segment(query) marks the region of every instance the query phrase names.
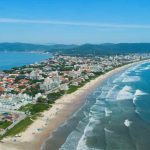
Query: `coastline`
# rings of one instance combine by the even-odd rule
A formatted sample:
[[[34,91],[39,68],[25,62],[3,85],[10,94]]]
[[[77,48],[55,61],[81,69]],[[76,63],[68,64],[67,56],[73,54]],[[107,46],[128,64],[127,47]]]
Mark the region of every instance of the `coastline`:
[[[5,150],[10,150],[10,146],[12,150],[39,150],[41,146],[48,137],[63,123],[85,102],[85,99],[89,92],[90,92],[96,88],[96,87],[102,83],[102,81],[108,78],[112,75],[124,70],[132,66],[137,64],[142,63],[149,61],[150,60],[145,60],[143,61],[136,62],[129,64],[125,65],[121,67],[114,69],[96,78],[97,79],[92,80],[82,87],[78,89],[78,90],[71,94],[67,94],[57,100],[49,110],[42,113],[42,117],[40,117],[31,124],[25,132],[21,133],[21,137],[13,138],[15,137],[8,137],[3,140],[4,143],[0,143],[0,149]],[[16,142],[13,142],[14,139],[16,139]],[[40,131],[36,130],[38,129],[42,129]]]

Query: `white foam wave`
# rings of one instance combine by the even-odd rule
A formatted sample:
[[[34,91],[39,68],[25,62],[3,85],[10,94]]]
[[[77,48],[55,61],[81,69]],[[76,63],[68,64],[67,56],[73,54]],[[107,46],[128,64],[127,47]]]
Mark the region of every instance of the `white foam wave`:
[[[139,116],[140,113],[136,108],[135,113],[137,113]]]
[[[122,100],[133,99],[134,96],[132,92],[132,88],[129,86],[125,86],[121,89],[123,90],[120,90],[117,96],[117,100]]]
[[[143,95],[147,95],[148,94],[138,89],[135,91],[135,93],[133,99],[133,103],[136,104],[136,101],[138,97]]]
[[[86,145],[86,140],[84,136],[83,135],[78,143],[76,150],[101,150],[103,149],[91,148]]]
[[[115,91],[115,89],[118,85],[115,84],[108,92],[106,96],[106,98],[113,99],[114,99],[114,98],[116,95],[114,91]]]
[[[97,99],[96,100],[95,106],[96,105],[104,106],[105,104],[105,102],[101,100]]]
[[[106,128],[104,128],[105,132],[112,133],[114,133],[114,131],[112,131]]]
[[[78,125],[75,129],[75,130],[72,131],[67,138],[65,142],[59,149],[60,150],[69,150],[67,149],[71,150],[69,149],[73,150],[76,150],[76,148],[78,144],[79,139],[82,137],[83,133],[84,130],[86,125],[87,125],[87,122],[81,121],[80,121]]]
[[[111,116],[109,115],[113,112],[107,108],[105,108],[105,115],[106,117]]]
[[[107,91],[102,91],[101,95],[100,96],[101,99],[105,99],[107,95]]]
[[[135,96],[133,99],[133,103],[136,104],[136,102],[137,98]]]
[[[86,140],[84,136],[82,136],[78,143],[76,150],[84,150],[82,149],[87,150],[88,150],[88,148],[86,144]]]
[[[140,69],[142,71],[146,70],[150,70],[150,65],[149,65],[145,67]]]
[[[131,68],[129,69],[124,72],[118,77],[115,79],[114,79],[113,83],[116,83],[124,81],[125,83],[125,79],[129,77],[130,79],[129,74],[136,68]],[[131,77],[132,77],[132,76],[131,75]],[[133,77],[134,79],[134,76]]]
[[[89,148],[86,144],[86,138],[88,135],[89,133],[90,135],[93,129],[93,126],[91,125],[96,125],[96,123],[97,121],[91,117],[88,124],[87,125],[84,130],[83,134],[80,139],[77,146],[76,150],[99,150],[95,148]]]
[[[123,80],[122,82],[135,82],[140,81],[140,77],[138,76],[126,76]]]
[[[133,72],[138,73],[142,72],[140,71],[142,70],[136,70]]]
[[[137,89],[135,93],[135,96],[147,95],[148,94],[144,92],[138,89]]]
[[[124,73],[122,74],[118,77],[113,80],[113,83],[116,83],[121,82],[126,75],[128,73]]]
[[[129,127],[130,126],[132,122],[127,119],[127,120],[124,121],[124,125],[127,127]]]

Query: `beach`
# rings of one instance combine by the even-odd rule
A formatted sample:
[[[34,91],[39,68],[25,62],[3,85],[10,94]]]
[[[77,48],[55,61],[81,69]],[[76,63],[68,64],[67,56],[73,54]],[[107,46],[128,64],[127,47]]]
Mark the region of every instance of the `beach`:
[[[139,63],[140,62],[136,62],[131,64],[130,64],[117,68],[102,75],[91,81],[82,87],[77,90],[77,91],[71,94],[67,94],[57,100],[49,110],[42,113],[42,116],[35,120],[34,123],[29,126],[26,131],[20,134],[22,136],[18,137],[8,137],[4,139],[3,138],[3,143],[0,143],[0,149],[5,150],[40,150],[41,146],[44,142],[49,136],[52,136],[52,133],[62,124],[77,110],[83,105],[86,99],[86,96],[91,92],[106,79],[115,74],[134,65]]]

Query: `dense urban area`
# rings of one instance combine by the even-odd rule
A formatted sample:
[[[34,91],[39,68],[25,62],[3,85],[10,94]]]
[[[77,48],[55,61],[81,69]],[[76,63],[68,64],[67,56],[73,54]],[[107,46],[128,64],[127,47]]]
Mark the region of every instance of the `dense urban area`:
[[[60,56],[55,56],[41,62],[20,67],[13,68],[10,70],[5,70],[0,72],[0,130],[1,138],[9,135],[12,136],[19,136],[19,133],[23,131],[39,116],[42,111],[49,109],[56,100],[65,94],[69,94],[75,91],[84,85],[91,80],[113,69],[123,65],[150,58],[150,54],[130,54],[128,55],[124,55],[106,56],[100,57],[96,56],[90,57],[82,57]]]

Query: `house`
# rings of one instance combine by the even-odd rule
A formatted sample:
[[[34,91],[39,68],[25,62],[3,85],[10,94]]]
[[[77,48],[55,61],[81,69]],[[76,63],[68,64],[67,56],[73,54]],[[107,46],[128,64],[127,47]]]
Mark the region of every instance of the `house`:
[[[2,87],[0,87],[0,95],[4,94],[5,93],[5,89]]]

